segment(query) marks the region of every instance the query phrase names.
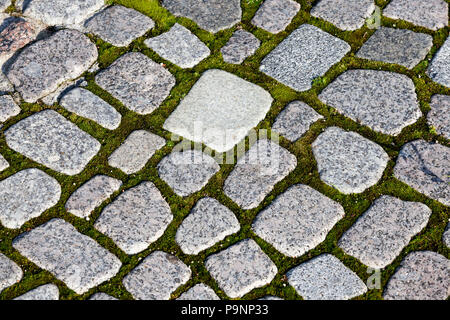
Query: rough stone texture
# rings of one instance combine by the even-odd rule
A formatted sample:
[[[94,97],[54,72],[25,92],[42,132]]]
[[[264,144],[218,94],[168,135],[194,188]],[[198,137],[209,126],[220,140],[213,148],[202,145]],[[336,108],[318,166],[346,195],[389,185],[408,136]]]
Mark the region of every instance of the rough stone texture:
[[[95,79],[96,83],[107,91],[114,97],[123,103],[129,109],[139,114],[148,114],[152,112],[169,96],[170,92],[176,81],[173,75],[163,67],[150,59],[142,53],[136,52],[129,52],[117,59],[108,69],[100,72]]]
[[[2,95],[4,96],[0,96],[0,124],[6,121],[10,118],[15,116],[19,114],[21,111],[20,107],[15,103],[13,98],[11,96],[7,95]]]
[[[392,263],[414,236],[422,230],[426,225],[431,214],[431,210],[426,205],[416,202],[409,202],[403,201],[391,196],[380,196],[372,205],[343,236],[339,241],[339,245],[346,253],[355,257],[367,266],[377,269],[381,269]]]
[[[216,281],[225,294],[231,298],[236,298],[241,297],[252,290],[270,283],[273,279],[278,271],[277,267],[271,260],[252,239],[245,239],[218,253],[209,256],[206,260],[205,265],[210,274]]]
[[[400,151],[394,170],[395,177],[423,194],[444,204],[450,207],[450,148],[437,144],[430,143],[423,140],[415,140],[415,141],[405,144]]]
[[[288,271],[287,276],[289,282],[302,297],[307,300],[346,300],[363,294],[368,290],[363,281],[352,271],[336,258],[330,254],[322,254]]]
[[[53,206],[59,201],[61,194],[61,187],[57,181],[39,169],[25,169],[11,176],[4,180],[0,181],[0,220],[3,226],[11,229],[20,228],[26,222],[41,215],[45,211]]]
[[[261,44],[260,40],[251,33],[247,31],[241,29],[235,31],[232,36],[227,43],[221,50],[222,55],[225,62],[233,64],[241,64],[245,59],[254,54]]]
[[[11,3],[11,0],[0,0],[0,11],[4,11]]]
[[[422,116],[416,96],[414,83],[407,76],[391,72],[370,70],[349,70],[341,75],[322,91],[318,98],[324,103],[334,108],[339,112],[357,122],[379,132],[390,135],[397,136],[405,127],[414,123]]]
[[[408,254],[394,274],[390,279],[383,295],[384,300],[444,300],[449,296],[450,280],[449,276],[450,270],[450,263],[448,259],[441,255],[430,251],[421,251]]]
[[[59,300],[59,290],[57,286],[53,284],[47,284],[38,287],[14,299],[15,300],[37,300],[41,301],[46,300]]]
[[[85,89],[77,87],[71,90],[61,98],[60,105],[69,111],[78,115],[96,122],[105,128],[113,130],[119,127],[121,120],[121,115],[112,106],[91,92]]]
[[[206,285],[201,283],[202,284],[198,284],[191,288],[180,296],[177,300],[220,300],[220,299],[212,289]]]
[[[431,106],[431,111],[428,113],[427,118],[429,125],[435,129],[437,133],[443,136],[447,139],[450,139],[450,96],[444,95],[434,95],[431,99],[430,108]]]
[[[195,22],[202,28],[210,32],[215,33],[224,29],[230,28],[241,20],[242,11],[241,7],[240,0],[229,0],[225,1],[221,0],[210,0],[206,1],[202,0],[163,0],[161,4],[174,15],[179,16],[183,16],[193,20]]]
[[[89,300],[102,300],[106,301],[111,300],[118,300],[118,299],[109,295],[105,293],[99,292],[101,293],[96,293],[89,298]]]
[[[97,175],[85,183],[71,195],[66,203],[65,207],[67,211],[81,218],[85,218],[89,216],[93,210],[106,200],[121,187],[122,183],[121,181],[105,175]]]
[[[300,101],[294,101],[289,104],[278,116],[275,122],[272,127],[272,130],[280,134],[291,141],[296,141],[304,134],[308,131],[311,125],[324,117],[319,114],[313,109],[305,103]]]
[[[389,157],[382,147],[354,132],[347,132],[337,127],[330,127],[316,139],[312,145],[313,152],[316,159],[321,180],[345,194],[360,193],[377,183],[382,176],[387,164]]]
[[[10,82],[1,70],[0,71],[0,94],[6,94],[12,92],[14,89],[13,85]]]
[[[226,237],[240,230],[240,224],[233,212],[213,198],[208,197],[200,199],[192,210],[179,227],[176,234],[175,239],[182,251],[186,254],[191,254],[195,255],[204,250],[212,246]]]
[[[79,32],[74,30],[65,29],[57,32],[48,38],[38,41],[22,50],[15,61],[6,69],[6,75],[26,102],[34,102],[54,91],[65,81],[79,77],[84,72],[96,61],[98,55],[96,46],[86,36]]]
[[[7,160],[0,154],[0,172],[7,169],[9,166],[9,164]]]
[[[356,55],[361,58],[372,60],[398,64],[402,65],[410,69],[414,68],[419,62],[425,59],[433,44],[433,39],[431,35],[419,33],[404,29],[397,29],[382,27],[380,27],[363,45]]]
[[[0,293],[5,289],[20,281],[23,275],[23,272],[19,266],[7,257],[0,252]]]
[[[252,24],[269,32],[275,34],[280,32],[286,29],[286,28],[291,22],[294,17],[299,11],[301,7],[299,3],[291,0],[265,0],[260,7],[256,13],[252,20]]]
[[[244,209],[251,209],[257,207],[272,190],[275,185],[295,169],[297,162],[296,157],[272,141],[265,139],[257,141],[244,156],[239,159],[234,169],[227,179],[224,184],[224,193]]]
[[[188,94],[181,102],[164,124],[164,129],[195,142],[200,142],[219,152],[225,152],[232,148],[246,136],[250,129],[254,128],[265,116],[270,109],[273,99],[269,93],[260,87],[225,71],[215,69],[206,71],[195,84]]]
[[[375,9],[375,5],[373,0],[321,0],[312,8],[311,13],[312,16],[320,18],[332,23],[337,27],[343,30],[355,30],[361,28],[364,24],[366,19],[369,18]]]
[[[450,88],[450,65],[448,62],[450,59],[450,36],[442,46],[434,57],[426,73],[432,78],[432,80],[442,85]]]
[[[274,296],[268,295],[266,296],[265,296],[261,298],[257,299],[260,300],[277,300],[279,301],[284,299]]]
[[[445,231],[443,235],[443,241],[446,246],[450,248],[450,222],[447,226]]]
[[[169,206],[153,183],[149,182],[142,182],[141,184],[126,191],[119,196],[110,204],[104,209],[94,225],[95,228],[109,237],[115,242],[118,247],[128,254],[135,254],[144,250],[152,243],[162,236],[165,230],[173,218],[171,211]]]
[[[444,27],[448,25],[448,4],[443,0],[392,0],[383,11],[383,15],[389,18],[405,20],[412,23],[432,30],[436,30]]]
[[[290,257],[299,257],[325,240],[328,233],[338,221],[344,217],[345,213],[341,205],[335,202],[308,186],[304,185],[296,185],[291,187],[274,201],[256,217],[252,227],[256,234],[264,240],[271,244],[282,253]]]
[[[79,233],[72,225],[61,219],[53,219],[48,222],[28,232],[21,235],[13,240],[13,247],[17,250],[24,256],[41,268],[46,269],[78,294],[82,294],[103,282],[108,280],[117,274],[121,266],[120,260],[89,237]]]
[[[285,85],[297,91],[308,91],[312,86],[312,81],[316,78],[324,75],[331,67],[342,59],[351,48],[349,44],[344,41],[329,34],[314,26],[305,23],[294,31],[270,53],[263,60],[260,67],[260,71],[264,73]]]
[[[154,21],[145,15],[135,10],[118,5],[114,5],[103,10],[86,21],[84,25],[88,31],[98,36],[103,40],[115,46],[120,47],[128,46],[133,40],[144,35],[148,31],[155,26]]]
[[[72,123],[56,112],[52,110],[44,110],[20,121],[5,132],[6,142],[9,147],[25,156],[54,170],[69,175],[74,175],[80,173],[91,159],[96,155],[101,146],[99,142]]]
[[[159,175],[173,190],[177,194],[180,196],[187,196],[202,189],[208,182],[212,176],[220,170],[220,167],[216,161],[212,157],[197,150],[188,150],[181,152],[173,152],[161,160],[157,167]]]
[[[192,68],[210,55],[211,51],[203,42],[188,29],[179,24],[175,24],[169,31],[159,36],[145,40],[145,44],[163,58],[182,68]]]
[[[126,139],[121,146],[112,153],[108,160],[109,165],[118,168],[127,174],[131,174],[140,171],[154,154],[156,151],[164,146],[166,141],[162,138],[145,130],[135,130]]]
[[[191,269],[175,256],[161,251],[155,251],[148,256],[134,269],[124,278],[123,283],[126,289],[132,294],[135,299],[144,300],[168,300],[173,292],[180,286],[186,283],[191,276]]]
[[[8,58],[15,52],[26,45],[34,39],[37,34],[35,28],[31,23],[19,18],[10,18],[13,20],[4,28],[0,28],[0,62],[4,62]]]

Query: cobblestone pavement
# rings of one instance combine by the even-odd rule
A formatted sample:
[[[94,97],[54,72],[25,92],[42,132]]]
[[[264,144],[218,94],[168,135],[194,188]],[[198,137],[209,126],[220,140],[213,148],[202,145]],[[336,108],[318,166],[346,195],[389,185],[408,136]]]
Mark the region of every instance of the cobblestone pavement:
[[[450,140],[450,51],[448,0],[114,0],[0,0],[0,277],[0,299],[82,299],[87,300],[156,299],[448,299],[450,284]]]

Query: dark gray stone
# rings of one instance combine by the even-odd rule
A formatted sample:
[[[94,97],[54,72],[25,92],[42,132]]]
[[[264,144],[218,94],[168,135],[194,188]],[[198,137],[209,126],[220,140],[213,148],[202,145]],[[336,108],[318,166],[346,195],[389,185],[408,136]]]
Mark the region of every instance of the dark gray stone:
[[[0,293],[5,289],[13,285],[21,280],[23,275],[23,271],[17,264],[1,253],[0,254]]]
[[[431,106],[431,111],[428,113],[427,118],[429,125],[435,129],[437,133],[443,136],[447,139],[450,139],[450,96],[444,95],[434,95],[431,99],[430,108]]]
[[[212,289],[206,285],[201,283],[202,284],[198,284],[191,288],[180,296],[177,300],[204,300],[202,301],[209,300],[220,300],[220,299]]]
[[[4,96],[0,96],[0,124],[6,121],[10,118],[15,116],[19,114],[21,111],[20,107],[17,105],[12,97],[8,95],[2,95]]]
[[[275,34],[280,32],[286,29],[286,28],[291,22],[294,17],[299,11],[301,7],[300,4],[292,0],[265,0],[260,7],[252,20],[252,24],[269,32]]]
[[[36,300],[40,301],[47,300],[59,300],[59,290],[57,286],[53,284],[47,284],[38,287],[14,299],[15,300]]]
[[[434,57],[426,73],[432,78],[432,80],[442,85],[450,88],[450,63],[447,62],[450,60],[450,37],[448,37],[443,46],[439,49],[437,53]]]
[[[233,64],[241,64],[245,59],[254,54],[259,47],[261,43],[259,39],[249,32],[241,29],[234,32],[232,36],[227,43],[221,50],[222,55],[225,62]]]

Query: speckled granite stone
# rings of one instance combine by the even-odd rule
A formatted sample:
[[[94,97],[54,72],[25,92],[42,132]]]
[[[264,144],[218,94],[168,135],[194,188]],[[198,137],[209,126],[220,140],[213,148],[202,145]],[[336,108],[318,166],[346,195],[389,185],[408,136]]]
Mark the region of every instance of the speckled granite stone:
[[[450,88],[450,63],[448,62],[450,59],[450,37],[448,37],[444,44],[438,51],[431,62],[427,71],[427,74],[431,77],[433,81],[437,82],[437,83]]]
[[[0,96],[0,124],[6,121],[10,118],[15,116],[19,114],[21,111],[20,107],[16,104],[12,97],[8,95],[2,95],[4,96]]]
[[[7,61],[17,51],[25,46],[33,40],[34,40],[38,33],[39,29],[35,24],[20,18],[12,16],[2,20],[0,15],[0,65]]]
[[[118,299],[107,294],[102,292],[98,293],[96,293],[92,295],[89,299],[90,300],[102,300],[106,301],[111,300],[111,301],[118,300]]]
[[[265,0],[261,5],[252,20],[252,24],[269,32],[275,34],[280,32],[286,29],[286,28],[291,22],[294,17],[299,11],[301,7],[299,3],[292,0]]]
[[[14,299],[15,300],[36,300],[40,301],[47,300],[59,300],[59,290],[57,286],[53,284],[47,284],[38,287]]]
[[[435,95],[431,97],[431,104],[430,102],[431,111],[428,112],[427,118],[429,125],[435,129],[437,133],[443,136],[447,139],[450,139],[450,96],[444,95]]]
[[[0,254],[0,293],[5,289],[13,285],[21,280],[23,275],[23,271],[17,264],[1,253]]]
[[[9,166],[9,164],[7,160],[0,154],[0,172],[7,169]]]
[[[450,248],[450,223],[448,223],[443,235],[443,241],[446,246]]]
[[[254,54],[261,44],[260,40],[251,33],[247,31],[241,29],[235,31],[232,36],[227,43],[221,50],[222,55],[225,62],[233,64],[241,64],[245,59]]]
[[[177,300],[204,300],[202,301],[209,300],[220,300],[220,299],[212,289],[204,284],[200,283],[202,284],[198,284],[191,288],[180,296]]]
[[[14,87],[13,86],[1,70],[0,71],[0,94],[6,94],[11,92],[14,91]]]
[[[0,11],[4,11],[11,3],[11,0],[0,0]]]

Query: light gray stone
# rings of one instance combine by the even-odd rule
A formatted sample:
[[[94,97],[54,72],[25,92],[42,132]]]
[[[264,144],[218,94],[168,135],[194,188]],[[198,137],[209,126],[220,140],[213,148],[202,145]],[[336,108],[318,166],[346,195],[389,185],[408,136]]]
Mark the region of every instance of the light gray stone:
[[[175,239],[182,251],[186,254],[195,255],[208,248],[232,234],[240,231],[240,224],[233,212],[213,198],[208,197],[200,199],[190,213],[184,220],[179,227],[176,234]]]
[[[135,39],[144,35],[144,34],[155,26],[154,21],[145,15],[133,9],[124,7],[119,5],[115,5],[107,8],[98,13],[86,21],[84,25],[88,31],[98,36],[103,40],[115,46],[120,47],[128,46]]]
[[[54,91],[65,81],[77,78],[89,68],[96,60],[98,55],[96,46],[83,34],[74,30],[66,29],[57,32],[48,38],[38,41],[23,49],[19,54],[17,58],[7,69],[5,74],[26,102],[32,103]]]
[[[48,222],[28,232],[21,235],[13,240],[13,247],[17,250],[24,256],[41,268],[47,270],[78,294],[82,294],[94,287],[115,276],[118,272],[121,266],[120,260],[92,239],[80,233],[70,224],[61,219],[53,219]]]
[[[353,120],[374,130],[382,133],[395,136],[401,133],[404,128],[414,123],[422,116],[415,91],[415,86],[411,79],[404,75],[391,72],[371,70],[349,70],[342,74],[323,90],[319,97],[322,102],[334,108],[339,112]]]
[[[47,105],[52,105],[60,101],[61,98],[67,93],[71,90],[80,87],[86,86],[87,83],[84,77],[82,77],[77,79],[68,81],[65,82],[61,85],[54,91],[41,99],[42,102]]]
[[[107,301],[108,300],[118,300],[118,299],[109,295],[105,293],[100,292],[92,295],[89,299],[90,300],[103,300]]]
[[[447,139],[450,139],[450,96],[444,95],[434,95],[431,99],[430,108],[431,106],[431,111],[428,113],[427,118],[429,125],[435,129],[437,133],[443,136]]]
[[[423,140],[415,140],[403,146],[399,154],[394,170],[394,176],[411,187],[431,198],[440,202],[450,207],[450,148],[437,144],[430,143]]]
[[[301,5],[293,0],[265,0],[260,7],[256,13],[252,20],[252,24],[269,32],[275,34],[280,32],[286,29],[286,28],[291,22],[295,15],[300,11]]]
[[[361,28],[364,24],[366,19],[369,18],[376,8],[373,0],[321,0],[312,8],[311,13],[312,16],[323,19],[333,24],[337,27],[343,30],[355,30]]]
[[[316,139],[312,145],[314,156],[317,162],[319,174],[322,181],[345,194],[360,193],[377,183],[381,178],[386,167],[389,157],[382,147],[354,132],[347,132],[337,127],[330,127]]]
[[[93,210],[110,197],[114,192],[118,191],[122,184],[121,181],[105,175],[97,175],[85,183],[71,195],[66,203],[65,207],[67,211],[81,218],[86,218],[91,214]]]
[[[447,226],[445,231],[443,235],[443,241],[446,246],[450,248],[450,222]]]
[[[433,30],[437,30],[448,25],[448,4],[443,0],[392,0],[383,11],[383,15],[389,18],[404,20],[423,27]]]
[[[210,32],[215,33],[224,29],[230,28],[241,20],[242,11],[241,7],[240,0],[229,0],[225,1],[221,0],[211,0],[207,1],[201,0],[163,0],[161,4],[175,16],[182,16],[191,19],[195,22],[202,28]]]
[[[213,69],[205,72],[167,120],[164,124],[164,129],[195,142],[200,142],[219,152],[224,152],[230,150],[247,135],[250,130],[256,126],[265,117],[271,106],[273,99],[269,93],[260,87],[222,70]]]
[[[101,146],[99,142],[72,123],[56,112],[52,110],[44,110],[29,117],[19,122],[11,127],[5,132],[6,142],[9,147],[29,158],[48,167],[53,170],[69,175],[74,175],[80,173],[91,159],[97,154]]]
[[[431,214],[431,210],[426,205],[416,202],[406,202],[391,196],[380,196],[372,205],[343,236],[339,241],[339,247],[348,254],[353,256],[369,267],[376,269],[382,269],[394,261],[411,239],[425,227]]]
[[[314,26],[305,23],[295,30],[269,54],[263,60],[260,67],[260,71],[264,73],[285,85],[297,91],[306,91],[311,89],[313,80],[324,75],[330,68],[341,60],[351,49],[350,45],[344,41],[329,34]]]
[[[113,130],[119,127],[121,120],[121,115],[112,106],[91,92],[85,89],[77,87],[71,90],[61,98],[60,105],[69,111],[78,115],[96,122],[105,128],[111,130]]]
[[[38,287],[14,299],[15,300],[37,300],[41,301],[46,300],[59,300],[59,290],[57,286],[53,284],[47,284]]]
[[[430,251],[419,251],[408,254],[394,274],[389,280],[382,297],[386,300],[444,300],[449,296],[450,280],[450,263],[448,259],[441,255]]]
[[[7,169],[9,166],[9,164],[7,160],[0,154],[0,172]]]
[[[175,84],[175,77],[163,67],[150,59],[142,53],[136,52],[130,52],[122,56],[114,62],[111,66],[97,74],[95,80],[99,86],[106,90],[115,98],[122,102],[126,107],[135,112],[142,115],[149,114],[155,110],[169,95],[171,90]]]
[[[270,283],[278,272],[276,265],[272,261],[261,249],[253,239],[247,239],[239,242],[218,253],[209,256],[206,260],[205,265],[210,274],[216,281],[225,294],[231,298],[236,298],[241,297],[255,288],[261,287]]]
[[[32,168],[23,170],[11,176],[4,180],[0,181],[0,220],[3,226],[11,229],[20,228],[26,222],[33,218],[40,216],[43,212],[52,207],[59,201],[61,194],[61,188],[59,184],[56,180],[40,170]]]
[[[202,284],[198,284],[191,288],[180,296],[177,300],[204,300],[202,301],[209,300],[220,300],[220,299],[212,289],[206,285],[201,283]]]
[[[121,146],[112,153],[108,160],[109,165],[118,168],[127,174],[131,174],[140,171],[157,150],[161,148],[165,145],[165,141],[163,138],[144,130],[135,130],[126,139]]]
[[[0,0],[0,11],[2,11],[6,10],[11,3],[11,0]]]
[[[272,127],[272,130],[280,134],[291,141],[297,141],[301,136],[307,132],[312,124],[317,121],[324,117],[319,114],[313,109],[305,103],[300,101],[292,101],[278,116],[275,122]]]
[[[216,161],[212,157],[197,150],[188,150],[181,152],[173,152],[161,160],[157,167],[159,175],[173,190],[178,196],[187,196],[202,189],[206,185],[213,175],[217,173],[220,169],[220,167]]]
[[[165,230],[172,220],[173,216],[169,206],[153,183],[146,181],[124,192],[104,209],[94,225],[95,228],[109,237],[115,242],[118,247],[128,254],[135,254],[144,250],[152,243],[162,236]]]
[[[393,63],[402,65],[410,69],[414,68],[420,61],[424,60],[433,45],[433,39],[431,35],[422,33],[418,33],[405,29],[399,29],[380,27],[363,45],[356,55],[361,58],[389,63]]]
[[[144,300],[169,300],[173,292],[179,287],[187,282],[191,276],[191,269],[175,256],[161,251],[155,251],[148,256],[134,269],[124,278],[123,283],[126,289],[132,294],[135,299]]]
[[[15,116],[19,114],[21,111],[20,107],[17,105],[12,97],[8,95],[2,95],[4,96],[0,96],[0,124],[6,121],[10,118]]]
[[[0,293],[5,289],[13,285],[21,280],[23,275],[23,271],[17,264],[1,253],[0,254]]]
[[[222,55],[225,62],[233,64],[241,64],[245,59],[254,54],[261,44],[260,40],[251,33],[247,31],[241,29],[234,32],[232,36],[227,43],[221,50]]]
[[[450,59],[450,37],[448,37],[443,46],[439,49],[437,53],[434,57],[426,73],[432,78],[432,80],[442,85],[450,88],[450,65],[448,62]]]
[[[307,300],[346,300],[363,294],[368,290],[364,282],[358,276],[335,257],[330,254],[322,254],[288,271],[287,276],[289,282],[302,297]]]
[[[268,295],[266,296],[265,296],[257,300],[276,300],[280,301],[281,300],[285,300],[281,298],[274,296]]]
[[[14,91],[14,87],[13,86],[1,70],[0,71],[0,94],[6,94],[11,92]]]
[[[252,228],[258,236],[272,245],[282,253],[290,257],[298,257],[312,249],[325,240],[328,233],[338,221],[344,217],[345,213],[342,206],[308,186],[304,185],[294,185],[282,194],[258,215],[253,223]]]
[[[244,209],[249,209],[256,208],[272,190],[275,185],[295,169],[297,162],[296,157],[272,141],[265,139],[257,141],[244,156],[239,159],[234,169],[228,177],[224,184],[224,193]]]
[[[182,68],[192,68],[210,55],[210,49],[197,37],[189,30],[181,25],[176,23],[168,32],[164,33],[159,36],[145,40],[145,44],[163,58]]]

